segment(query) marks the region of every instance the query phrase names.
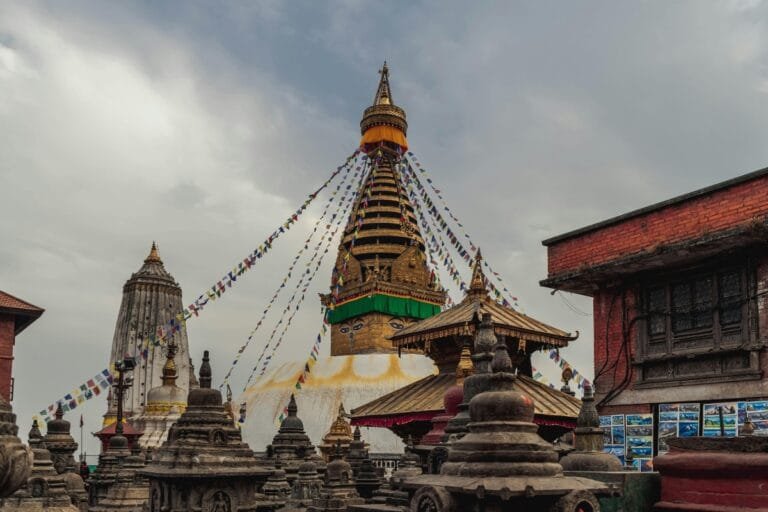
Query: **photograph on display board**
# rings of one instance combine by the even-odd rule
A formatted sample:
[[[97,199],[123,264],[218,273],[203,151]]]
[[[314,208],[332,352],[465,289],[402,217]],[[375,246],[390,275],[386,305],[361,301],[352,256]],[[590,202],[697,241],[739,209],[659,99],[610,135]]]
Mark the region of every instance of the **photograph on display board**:
[[[699,432],[699,423],[701,407],[699,403],[677,403],[673,404],[659,404],[658,408],[659,424],[657,436],[658,450],[659,455],[665,453],[669,450],[666,439],[672,437],[688,437],[697,436]]]
[[[622,465],[625,464],[625,457],[626,451],[625,442],[624,415],[611,415],[609,416],[600,416],[600,424],[602,428],[604,441],[604,451],[613,454],[621,461]]]
[[[738,407],[738,428],[740,429],[744,424],[747,418],[753,423],[756,435],[768,435],[768,400],[753,400],[755,401],[739,402]]]
[[[718,437],[724,434],[727,437],[734,437],[737,435],[738,413],[738,402],[723,402],[721,403],[715,403],[703,404],[703,436],[708,437]],[[721,433],[720,412],[722,409],[722,414],[724,431]]]
[[[649,471],[652,466],[651,461],[653,455],[653,414],[628,414],[626,417],[626,445],[635,460],[633,464],[637,468],[642,471]]]

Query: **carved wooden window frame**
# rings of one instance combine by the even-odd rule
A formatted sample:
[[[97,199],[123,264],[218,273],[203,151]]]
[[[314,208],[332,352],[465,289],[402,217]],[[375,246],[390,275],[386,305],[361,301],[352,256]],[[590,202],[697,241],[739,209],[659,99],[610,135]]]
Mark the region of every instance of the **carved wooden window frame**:
[[[654,275],[645,280],[636,288],[639,319],[637,333],[638,353],[634,363],[641,367],[638,385],[675,381],[682,383],[689,380],[693,383],[701,378],[678,377],[674,368],[675,361],[704,359],[723,355],[750,352],[749,368],[719,373],[712,376],[715,380],[728,379],[728,375],[750,378],[758,369],[754,344],[757,338],[756,325],[756,304],[752,297],[755,291],[756,275],[747,257],[732,257],[725,261],[721,260],[685,270]],[[709,303],[704,305],[704,309],[710,309],[711,321],[691,320],[696,314],[701,314],[701,308],[689,307],[686,311],[691,321],[688,329],[675,331],[675,303],[673,295],[676,286],[689,286],[689,290],[694,290],[696,281],[710,280],[711,286]],[[739,295],[722,296],[721,290],[727,277],[738,274]],[[652,377],[646,374],[652,364],[656,367],[667,360],[668,376]],[[722,316],[734,314],[733,303],[738,303],[738,322],[727,322]],[[657,300],[663,296],[664,305],[663,312],[652,306],[654,293]],[[690,305],[695,303],[692,292]],[[664,329],[660,329],[662,318]]]

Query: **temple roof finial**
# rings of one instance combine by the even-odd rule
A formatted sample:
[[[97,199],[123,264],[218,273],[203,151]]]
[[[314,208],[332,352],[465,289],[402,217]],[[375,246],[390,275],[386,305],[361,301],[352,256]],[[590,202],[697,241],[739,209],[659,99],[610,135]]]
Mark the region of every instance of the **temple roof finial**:
[[[378,71],[381,76],[374,100],[374,105],[388,105],[392,104],[392,99],[389,81],[387,63],[385,59],[382,69]]]
[[[153,240],[150,252],[146,259],[145,258],[145,263],[155,262],[162,263],[162,261],[159,254],[155,240],[154,242]]]
[[[478,248],[474,261],[472,276],[469,289],[467,295],[473,298],[481,298],[489,296],[486,287],[486,278],[482,269],[482,257],[480,249]]]

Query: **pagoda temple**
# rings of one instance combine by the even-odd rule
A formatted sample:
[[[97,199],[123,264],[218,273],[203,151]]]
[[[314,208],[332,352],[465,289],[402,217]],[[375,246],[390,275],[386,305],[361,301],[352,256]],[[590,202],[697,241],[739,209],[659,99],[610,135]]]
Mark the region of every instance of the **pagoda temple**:
[[[517,372],[517,386],[523,392],[534,399],[536,404],[534,422],[539,425],[541,435],[550,441],[575,427],[580,408],[580,401],[571,395],[551,388],[532,379],[530,356],[536,351],[564,347],[577,337],[496,302],[488,294],[486,278],[482,270],[482,257],[479,250],[475,258],[471,283],[463,301],[446,311],[400,330],[390,338],[398,351],[421,351],[434,360],[440,371],[352,410],[352,425],[389,428],[405,439],[409,434],[417,440],[430,430],[433,418],[444,413],[444,396],[457,382],[456,368],[459,364],[462,350],[466,348],[474,337],[483,313],[491,313],[493,320],[493,333],[506,343]]]
[[[388,338],[404,327],[439,313],[446,300],[446,292],[438,285],[427,265],[424,243],[411,202],[404,187],[397,164],[408,146],[406,112],[393,102],[389,79],[389,69],[384,64],[372,105],[364,111],[361,123],[361,147],[367,156],[367,168],[356,194],[352,210],[341,240],[331,281],[331,291],[321,298],[329,310],[327,317],[331,333],[330,357],[320,359],[296,399],[305,415],[315,419],[306,431],[317,443],[334,419],[341,403],[355,407],[437,372],[431,360],[421,354],[403,354],[400,358]],[[266,414],[250,415],[245,422],[246,436],[256,445],[267,445],[274,420],[287,403],[305,363],[301,361],[277,366],[258,379],[245,393],[248,411],[270,411]],[[402,443],[387,431],[377,431],[367,437],[373,452],[392,452],[402,450]]]
[[[143,413],[149,391],[162,385],[165,360],[164,347],[144,342],[152,335],[163,335],[176,346],[177,384],[185,397],[188,392],[190,379],[190,363],[187,333],[183,322],[171,333],[158,333],[159,329],[168,324],[183,309],[181,288],[170,273],[166,270],[154,241],[150,251],[140,269],[123,286],[123,296],[115,328],[110,359],[110,367],[127,356],[141,356],[141,361],[134,371],[134,385],[126,391],[124,406],[125,417],[130,419]],[[105,416],[105,426],[115,421],[114,401],[110,401],[109,410]]]

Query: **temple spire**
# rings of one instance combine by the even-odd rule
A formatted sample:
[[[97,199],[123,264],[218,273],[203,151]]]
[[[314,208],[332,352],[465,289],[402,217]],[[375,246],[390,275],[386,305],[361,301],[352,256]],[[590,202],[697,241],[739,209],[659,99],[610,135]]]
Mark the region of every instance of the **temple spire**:
[[[380,80],[374,100],[374,105],[388,105],[392,104],[392,99],[389,81],[389,71],[385,60],[382,68],[379,72],[380,76]]]
[[[163,264],[159,254],[155,240],[154,242],[153,240],[150,252],[146,259],[145,258],[145,263],[149,263],[154,262]]]

